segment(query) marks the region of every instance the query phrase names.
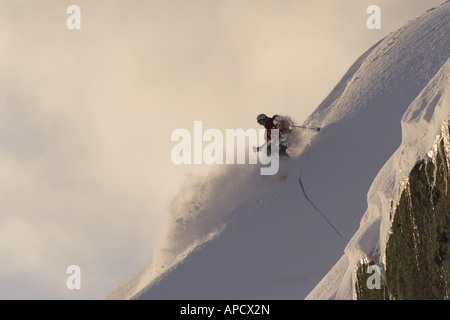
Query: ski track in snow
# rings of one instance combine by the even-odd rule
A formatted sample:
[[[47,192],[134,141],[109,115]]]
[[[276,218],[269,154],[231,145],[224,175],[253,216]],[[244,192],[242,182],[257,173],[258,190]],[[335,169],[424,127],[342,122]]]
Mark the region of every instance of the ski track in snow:
[[[306,199],[312,206],[326,221],[334,230],[337,234],[338,236],[344,240],[349,241],[349,240],[340,233],[335,226],[328,218],[314,203],[309,197],[307,194],[302,181],[301,176],[301,168],[300,170],[299,179],[299,183],[304,196]]]

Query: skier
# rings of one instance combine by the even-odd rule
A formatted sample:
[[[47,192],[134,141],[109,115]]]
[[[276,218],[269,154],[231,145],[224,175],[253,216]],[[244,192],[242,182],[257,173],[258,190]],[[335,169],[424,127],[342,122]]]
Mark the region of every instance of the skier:
[[[279,129],[279,154],[280,158],[290,158],[287,152],[288,144],[288,138],[292,131],[290,129],[291,124],[287,120],[282,117],[275,115],[271,118],[264,114],[260,114],[257,118],[258,124],[264,126],[266,130],[266,134],[267,156],[270,156],[271,152],[271,129]],[[255,152],[259,152],[263,146],[253,148]]]

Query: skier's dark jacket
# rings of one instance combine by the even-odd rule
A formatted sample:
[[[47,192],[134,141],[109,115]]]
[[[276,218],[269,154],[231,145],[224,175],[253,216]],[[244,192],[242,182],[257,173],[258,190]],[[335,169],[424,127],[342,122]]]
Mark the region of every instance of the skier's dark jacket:
[[[289,130],[289,123],[284,120],[277,115],[272,116],[274,117],[268,117],[264,124],[267,134],[267,141],[268,143],[271,139],[271,129],[277,129],[282,133]]]

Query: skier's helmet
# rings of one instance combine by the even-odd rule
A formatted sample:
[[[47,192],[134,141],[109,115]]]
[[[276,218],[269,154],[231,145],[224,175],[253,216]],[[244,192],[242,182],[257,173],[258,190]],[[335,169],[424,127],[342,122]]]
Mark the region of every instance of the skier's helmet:
[[[257,116],[257,121],[259,124],[263,124],[266,119],[267,119],[267,115],[265,114],[261,114]]]

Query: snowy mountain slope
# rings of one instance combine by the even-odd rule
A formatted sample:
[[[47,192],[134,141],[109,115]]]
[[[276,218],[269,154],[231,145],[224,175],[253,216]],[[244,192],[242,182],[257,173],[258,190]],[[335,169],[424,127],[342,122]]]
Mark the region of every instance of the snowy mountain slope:
[[[354,298],[353,289],[355,285],[354,274],[359,261],[364,258],[372,260],[385,262],[385,250],[391,226],[391,203],[398,203],[400,194],[405,184],[405,180],[413,167],[419,160],[428,156],[433,156],[433,150],[435,150],[436,136],[440,136],[450,116],[450,58],[446,63],[408,108],[402,119],[402,142],[400,146],[376,176],[367,196],[368,208],[362,219],[360,227],[347,246],[344,254],[339,261],[327,275],[309,295],[307,299],[349,299]]]
[[[352,268],[346,255],[355,238],[348,245],[348,241],[357,231],[361,233],[360,222],[368,206],[367,198],[370,186],[382,167],[400,145],[407,109],[447,61],[450,50],[448,41],[450,1],[428,12],[387,37],[371,48],[355,63],[329,96],[308,119],[306,125],[320,125],[324,127],[318,135],[309,137],[303,134],[303,152],[293,160],[282,163],[282,171],[289,173],[286,181],[261,177],[256,166],[235,166],[201,183],[188,185],[174,202],[161,243],[153,260],[109,295],[111,299],[303,299],[315,288],[312,298],[351,297],[351,279],[347,272]],[[365,229],[356,247],[360,248],[368,234],[377,234],[379,225]],[[424,100],[417,104],[424,109],[429,104]],[[375,241],[369,237],[369,248]],[[326,294],[334,286],[334,294]],[[370,207],[374,205],[374,200],[369,199]],[[316,286],[328,272],[327,278]],[[335,293],[341,288],[342,295]]]

